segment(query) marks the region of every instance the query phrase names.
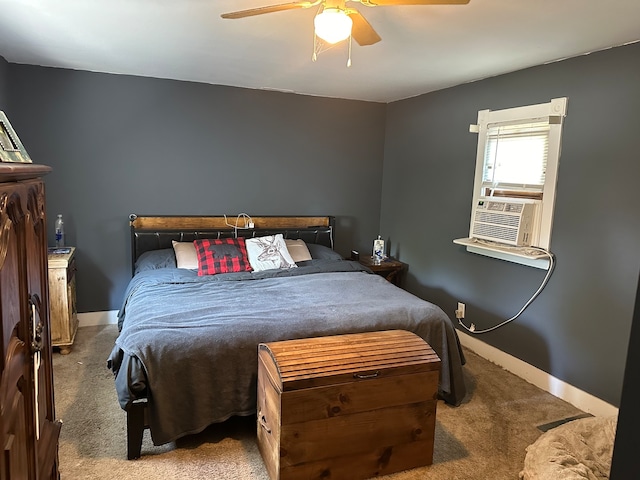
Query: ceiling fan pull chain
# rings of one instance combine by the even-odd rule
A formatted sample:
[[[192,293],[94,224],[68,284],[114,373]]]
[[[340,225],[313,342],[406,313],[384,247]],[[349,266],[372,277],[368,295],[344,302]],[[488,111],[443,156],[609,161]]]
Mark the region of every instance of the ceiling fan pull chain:
[[[312,61],[315,62],[317,61],[318,43],[318,39],[314,32],[314,37],[313,48],[314,50],[312,56]]]
[[[352,42],[352,35],[350,35],[349,38],[348,52],[348,56],[347,67],[351,67],[352,62],[351,61]]]

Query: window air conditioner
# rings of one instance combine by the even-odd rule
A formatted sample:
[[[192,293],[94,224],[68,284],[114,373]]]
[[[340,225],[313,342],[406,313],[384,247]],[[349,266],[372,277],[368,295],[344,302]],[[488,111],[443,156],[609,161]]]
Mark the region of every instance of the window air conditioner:
[[[537,212],[540,201],[527,199],[481,197],[476,202],[472,215],[470,237],[516,246],[530,246],[537,244],[539,232],[539,222]]]

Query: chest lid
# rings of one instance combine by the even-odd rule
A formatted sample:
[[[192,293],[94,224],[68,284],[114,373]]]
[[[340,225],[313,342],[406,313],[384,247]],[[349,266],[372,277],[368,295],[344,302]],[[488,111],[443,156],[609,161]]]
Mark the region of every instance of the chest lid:
[[[383,331],[290,340],[258,344],[259,357],[271,379],[272,383],[282,391],[294,390],[313,387],[368,380],[385,376],[399,375],[440,370],[440,359],[433,349],[422,339],[414,333],[402,330]]]

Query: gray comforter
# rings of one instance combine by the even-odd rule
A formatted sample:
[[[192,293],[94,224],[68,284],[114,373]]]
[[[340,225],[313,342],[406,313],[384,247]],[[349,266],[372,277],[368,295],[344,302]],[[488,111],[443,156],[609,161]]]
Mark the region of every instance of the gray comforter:
[[[193,271],[171,268],[140,273],[131,280],[120,314],[121,331],[108,363],[116,377],[116,388],[122,409],[141,395],[148,399],[150,431],[154,444],[159,445],[202,430],[211,424],[221,422],[234,415],[250,415],[256,411],[257,343],[296,338],[392,329],[403,329],[416,333],[431,345],[441,358],[442,368],[439,395],[449,403],[457,406],[466,394],[461,367],[464,361],[455,330],[449,318],[440,308],[393,285],[379,276],[362,271],[357,262],[337,261],[311,261],[307,266],[286,270],[198,277]]]

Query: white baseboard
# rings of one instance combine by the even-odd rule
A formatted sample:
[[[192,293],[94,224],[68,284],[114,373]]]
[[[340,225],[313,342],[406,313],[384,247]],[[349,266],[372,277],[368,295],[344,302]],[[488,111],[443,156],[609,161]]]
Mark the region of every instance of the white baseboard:
[[[78,327],[93,326],[113,324],[117,324],[117,310],[113,310],[111,311],[102,311],[94,312],[78,313]]]
[[[489,345],[466,333],[458,331],[461,344],[480,356],[494,363],[517,376],[586,412],[598,416],[609,416],[618,414],[618,408],[594,396],[558,379],[539,369],[494,347]]]

